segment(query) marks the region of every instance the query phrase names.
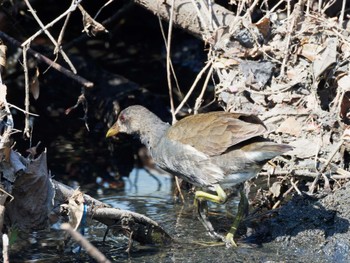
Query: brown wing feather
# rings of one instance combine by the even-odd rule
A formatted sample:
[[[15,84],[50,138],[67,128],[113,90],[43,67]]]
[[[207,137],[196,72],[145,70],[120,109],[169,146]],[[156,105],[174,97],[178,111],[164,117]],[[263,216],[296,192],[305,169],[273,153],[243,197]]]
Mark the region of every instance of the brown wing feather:
[[[168,130],[167,137],[170,139],[178,141],[184,144],[188,144],[200,151],[210,156],[218,155],[226,151],[230,147],[251,138],[261,135],[267,131],[267,129],[259,118],[253,115],[223,112],[213,112],[209,113],[193,115],[185,118],[179,121]]]

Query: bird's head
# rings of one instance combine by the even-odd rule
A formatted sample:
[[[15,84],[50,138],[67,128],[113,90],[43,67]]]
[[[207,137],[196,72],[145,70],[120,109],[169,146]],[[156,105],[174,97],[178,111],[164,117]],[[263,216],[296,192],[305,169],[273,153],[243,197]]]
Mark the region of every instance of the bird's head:
[[[121,111],[116,122],[113,124],[107,132],[106,137],[109,137],[117,135],[119,133],[133,134],[137,134],[140,130],[142,124],[141,123],[142,115],[149,111],[145,108],[141,106],[135,105],[136,106],[131,106]]]
[[[164,123],[153,113],[144,107],[139,105],[135,105],[127,108],[120,112],[117,120],[111,127],[107,132],[106,137],[110,137],[118,134],[119,133],[123,133],[141,136],[148,133],[153,130],[154,131],[160,130],[158,125],[164,125]]]

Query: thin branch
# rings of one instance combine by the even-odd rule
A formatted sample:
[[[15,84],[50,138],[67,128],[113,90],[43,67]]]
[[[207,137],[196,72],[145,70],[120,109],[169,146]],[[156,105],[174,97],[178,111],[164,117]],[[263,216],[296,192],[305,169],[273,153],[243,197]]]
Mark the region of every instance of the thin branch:
[[[173,99],[171,73],[170,66],[171,42],[172,28],[173,24],[174,6],[175,0],[172,0],[172,3],[170,13],[170,18],[168,32],[167,43],[166,48],[167,46],[166,66],[167,72],[167,76],[168,86],[170,101],[171,110],[172,118],[172,123],[175,123],[176,121],[176,114],[174,111],[174,103]]]
[[[213,70],[213,63],[210,68],[204,83],[203,86],[202,90],[200,94],[197,98],[195,104],[194,110],[194,114],[197,114],[200,107],[203,101],[203,98],[205,91],[206,90],[211,76],[212,76]]]
[[[31,42],[39,35],[46,30],[51,27],[59,21],[68,14],[76,10],[77,6],[79,5],[82,0],[75,0],[77,1],[73,1],[70,7],[63,13],[55,19],[42,28],[42,29],[38,31],[24,42],[22,43],[22,47],[26,45]]]
[[[71,69],[73,73],[77,74],[77,71],[65,52],[60,48],[58,43],[50,33],[47,29],[49,27],[45,27],[38,16],[37,16],[36,12],[32,7],[28,0],[25,0],[25,2],[30,11],[37,22],[41,28],[40,32],[44,32],[55,46],[55,51],[59,51],[64,59]],[[36,36],[30,38],[22,44],[22,47],[26,46],[33,41]],[[75,1],[74,0],[71,6],[73,6],[73,5]],[[70,13],[71,12],[67,13],[70,14]]]
[[[27,51],[30,45],[30,43],[26,44],[28,45],[23,46],[23,66],[25,81],[25,102],[24,100],[25,110],[27,112],[29,112],[29,108],[30,104],[29,99],[29,76],[27,62]],[[29,120],[29,114],[25,113],[25,125],[23,135],[30,139],[31,136]]]
[[[3,234],[2,237],[2,243],[3,243],[2,247],[3,247],[2,251],[3,261],[4,263],[8,263],[10,262],[9,259],[8,251],[9,243],[9,239],[7,234]]]
[[[54,53],[56,53],[60,51],[61,49],[62,51],[62,42],[65,31],[67,26],[70,19],[71,13],[68,13],[65,20],[60,32],[57,42],[57,45],[56,45]],[[76,75],[76,72],[75,73]]]
[[[114,1],[115,0],[110,0],[102,6],[98,11],[94,17],[93,19],[96,20],[98,16],[103,9]]]
[[[172,75],[174,79],[176,86],[182,100],[183,94],[180,88],[179,84],[174,67],[170,56],[170,64]],[[161,18],[158,15],[158,19],[160,28],[164,43],[167,49],[167,40],[165,34],[164,29]]]
[[[201,71],[200,71],[191,87],[188,92],[184,98],[181,102],[179,106],[177,107],[175,111],[175,115],[180,111],[183,106],[187,101],[192,93],[198,82],[207,69],[212,65],[212,62],[210,60]]]
[[[343,23],[345,14],[346,2],[346,0],[343,0],[342,3],[342,7],[341,12],[339,16],[340,16],[339,19],[339,25],[342,29],[343,25]]]
[[[70,78],[71,78],[87,88],[91,88],[95,85],[93,83],[80,76],[75,74],[71,71],[58,64],[45,56],[33,50],[33,49],[30,48],[26,51],[37,59],[45,63]],[[9,42],[13,45],[18,47],[22,47],[20,42],[1,31],[0,32],[0,37],[7,40]]]

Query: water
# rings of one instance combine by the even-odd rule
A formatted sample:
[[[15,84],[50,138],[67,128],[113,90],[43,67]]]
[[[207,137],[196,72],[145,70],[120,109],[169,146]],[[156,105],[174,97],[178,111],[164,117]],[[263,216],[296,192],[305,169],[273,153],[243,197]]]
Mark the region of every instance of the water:
[[[173,190],[174,186],[172,177],[168,175],[156,175],[152,177],[143,170],[134,170],[128,179],[125,179],[125,190],[98,190],[95,198],[116,207],[144,214],[156,221],[173,237],[177,240],[176,244],[170,247],[161,247],[141,246],[135,242],[129,254],[125,252],[128,246],[128,241],[126,237],[118,235],[108,234],[106,242],[102,242],[106,229],[104,225],[97,223],[87,229],[85,236],[103,253],[113,262],[283,262],[297,262],[295,258],[282,254],[278,249],[267,246],[258,247],[249,245],[240,244],[238,248],[228,249],[223,246],[211,246],[195,245],[200,241],[205,242],[214,241],[205,233],[204,228],[196,217],[192,204],[192,200],[190,196],[185,205],[173,200]],[[53,230],[49,233],[37,232],[21,238],[11,250],[10,262],[94,262],[84,251],[80,253],[71,252],[77,249],[77,245],[72,241],[64,245],[63,233],[58,230]],[[225,214],[225,206],[211,206],[210,210],[219,214],[211,217],[215,229],[225,229],[229,228]]]

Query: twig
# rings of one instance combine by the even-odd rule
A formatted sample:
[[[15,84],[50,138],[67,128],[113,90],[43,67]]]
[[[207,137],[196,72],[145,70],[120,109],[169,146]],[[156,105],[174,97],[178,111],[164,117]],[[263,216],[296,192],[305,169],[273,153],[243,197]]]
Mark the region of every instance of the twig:
[[[310,10],[311,0],[307,0],[306,12],[306,16],[308,16],[310,12]]]
[[[329,156],[321,170],[318,173],[312,184],[309,189],[309,194],[311,194],[313,193],[317,183],[320,177],[325,171],[329,165],[336,153],[338,152],[340,147],[342,146],[344,142],[344,138],[343,137],[335,147],[331,154]]]
[[[114,1],[115,0],[110,0],[102,6],[98,11],[94,17],[93,19],[96,20],[98,16],[103,9]]]
[[[3,263],[7,263],[11,262],[9,260],[8,251],[9,243],[9,239],[7,234],[3,234],[2,236],[3,250],[2,248]]]
[[[298,195],[302,195],[302,194],[298,187],[297,186],[297,185],[299,181],[294,182],[292,177],[290,181],[291,184],[298,194]]]
[[[8,202],[12,202],[14,200],[14,196],[10,194],[10,193],[6,191],[1,187],[0,188],[0,192],[1,192],[6,195],[6,200],[8,196],[9,198],[10,196],[10,201]],[[2,205],[6,202],[0,202],[0,205]]]
[[[324,173],[326,169],[332,160],[335,155],[339,150],[342,145],[343,145],[344,141],[343,137],[336,146],[330,155],[325,164],[320,172],[320,173]]]
[[[94,246],[83,236],[78,232],[73,229],[70,224],[66,223],[64,223],[61,225],[61,229],[67,231],[86,251],[86,252],[98,262],[109,263],[111,263],[112,262],[108,259]]]
[[[34,116],[39,117],[40,115],[29,112],[27,112],[27,111],[20,108],[15,105],[14,105],[10,103],[8,103],[8,104],[10,108],[14,108],[24,113],[25,114],[31,115]]]
[[[71,78],[87,88],[91,88],[95,85],[93,83],[78,75],[76,75],[71,71],[63,67],[45,56],[37,52],[30,48],[26,51],[37,59],[45,63],[70,78]],[[0,37],[7,40],[9,42],[13,45],[16,46],[21,47],[21,43],[20,42],[1,31],[0,32]]]
[[[170,13],[170,17],[169,24],[167,41],[166,46],[167,50],[166,63],[167,74],[168,88],[169,93],[171,110],[172,118],[172,123],[174,124],[176,121],[176,114],[174,111],[174,103],[172,89],[170,63],[171,43],[171,39],[173,22],[174,8],[175,0],[172,0]]]
[[[6,122],[5,129],[3,133],[0,137],[0,149],[5,149],[3,148],[9,147],[10,141],[10,137],[11,133],[13,130],[14,124],[13,117],[11,113],[10,109],[8,105],[6,97],[7,89],[6,85],[2,84],[0,84],[0,94],[2,94],[0,101],[4,106],[6,114]]]
[[[194,0],[191,0],[191,1],[199,19],[202,24],[202,28],[205,30],[205,34],[202,33],[203,36],[204,34],[204,39],[206,39],[209,35],[210,37],[210,34],[208,30],[208,28],[203,17],[202,16],[201,12],[198,7],[197,4],[198,3]]]
[[[252,22],[251,19],[251,14],[256,5],[261,1],[259,0],[255,0],[246,11],[243,17],[247,18],[248,16],[249,21]],[[287,0],[288,4],[290,2]]]
[[[83,108],[84,114],[83,118],[82,119],[84,122],[87,130],[90,131],[87,120],[88,120],[88,103],[85,96],[85,91],[86,90],[82,89],[82,92],[80,96],[79,96],[75,105],[65,110],[65,114],[68,115],[71,111],[75,109],[81,104]]]
[[[35,11],[32,7],[28,0],[25,0],[25,2],[29,10],[32,14],[34,18],[37,22],[41,28],[40,32],[44,32],[55,46],[56,47],[55,50],[56,51],[60,52],[63,58],[69,66],[71,68],[72,72],[76,74],[78,72],[77,71],[65,52],[62,49],[54,38],[47,29],[49,27],[45,27],[43,23],[42,23],[40,19],[37,15]],[[29,46],[28,44],[32,42],[36,36],[30,38],[22,44],[22,47]],[[71,4],[72,7],[75,1],[72,1],[72,6]],[[70,14],[70,12],[67,13]]]
[[[23,65],[25,81],[25,102],[24,100],[25,110],[27,112],[29,112],[29,108],[30,104],[29,99],[29,79],[27,63],[27,51],[30,45],[30,43],[26,44],[28,45],[23,46]],[[23,135],[30,139],[31,136],[29,120],[29,114],[27,113],[25,113],[25,125],[23,133]]]
[[[42,28],[24,42],[22,43],[22,47],[28,44],[29,43],[39,35],[46,30],[51,27],[59,21],[69,13],[70,13],[76,10],[77,6],[79,5],[82,0],[75,0],[77,1],[72,1],[72,3],[70,7],[63,13],[55,19]]]
[[[330,176],[330,178],[335,179],[346,179],[350,178],[350,172],[343,169],[332,163],[329,163],[329,167],[330,166],[336,170],[334,171],[340,175],[334,175]],[[327,161],[326,159],[322,158],[318,158],[319,161],[323,163],[326,163]]]
[[[322,7],[321,9],[322,5],[320,5],[320,9],[318,11],[324,15],[325,15],[326,10],[332,6],[336,1],[337,0],[332,0],[330,1],[326,1],[328,2],[324,5],[323,9]]]
[[[127,11],[135,6],[135,3],[132,1],[128,1],[123,7],[119,9],[110,17],[105,20],[101,23],[104,27],[105,26],[112,24],[115,21],[121,18],[123,14],[125,14]],[[68,49],[75,45],[76,45],[89,39],[91,38],[86,34],[82,34],[82,35],[63,45],[63,49]],[[115,32],[111,32],[109,36],[113,36]]]
[[[194,114],[197,114],[200,107],[203,101],[203,99],[204,93],[207,88],[209,80],[213,72],[213,63],[212,66],[210,68],[204,83],[203,86],[202,90],[200,94],[197,98],[195,104],[194,110]]]
[[[285,2],[285,0],[281,0],[276,4],[269,10],[268,11],[269,13],[273,13],[275,10],[276,9],[283,3]]]
[[[345,14],[346,0],[343,0],[342,3],[342,7],[339,19],[339,26],[342,27],[344,19]]]
[[[207,69],[212,65],[212,61],[208,61],[208,62],[202,69],[198,74],[194,82],[187,93],[183,100],[181,101],[180,105],[176,108],[175,113],[175,115],[180,111],[183,106],[187,101],[192,93],[198,82]]]
[[[170,56],[170,63],[171,69],[176,86],[177,90],[178,90],[179,94],[181,96],[181,100],[183,98],[183,94],[180,88],[178,80],[175,72],[171,58]],[[163,39],[164,42],[166,47],[167,47],[167,40],[165,35],[164,28],[162,22],[162,21],[159,15],[158,14],[158,19],[161,32]]]
[[[62,50],[62,42],[65,31],[67,26],[70,19],[71,13],[68,13],[65,20],[60,32],[57,42],[57,44],[55,48],[54,53],[56,53],[61,50]],[[75,74],[77,73],[73,71]]]
[[[180,196],[180,198],[183,204],[184,202],[185,204],[185,199],[181,190],[180,181],[179,183],[179,179],[176,175],[175,177],[175,181],[178,192]]]
[[[294,189],[294,186],[291,186],[283,195],[281,199],[279,200],[273,205],[272,210],[276,209],[280,204],[283,199]]]
[[[284,57],[282,62],[280,74],[280,75],[278,76],[283,77],[285,73],[285,69],[287,61],[289,57],[289,48],[291,41],[291,36],[295,25],[297,20],[297,16],[299,16],[301,7],[299,2],[295,5],[293,13],[291,14],[292,18],[290,20],[290,1],[287,1],[288,5],[287,6],[288,16],[288,20],[286,21],[290,21],[290,25],[289,29],[287,33],[284,50]]]

